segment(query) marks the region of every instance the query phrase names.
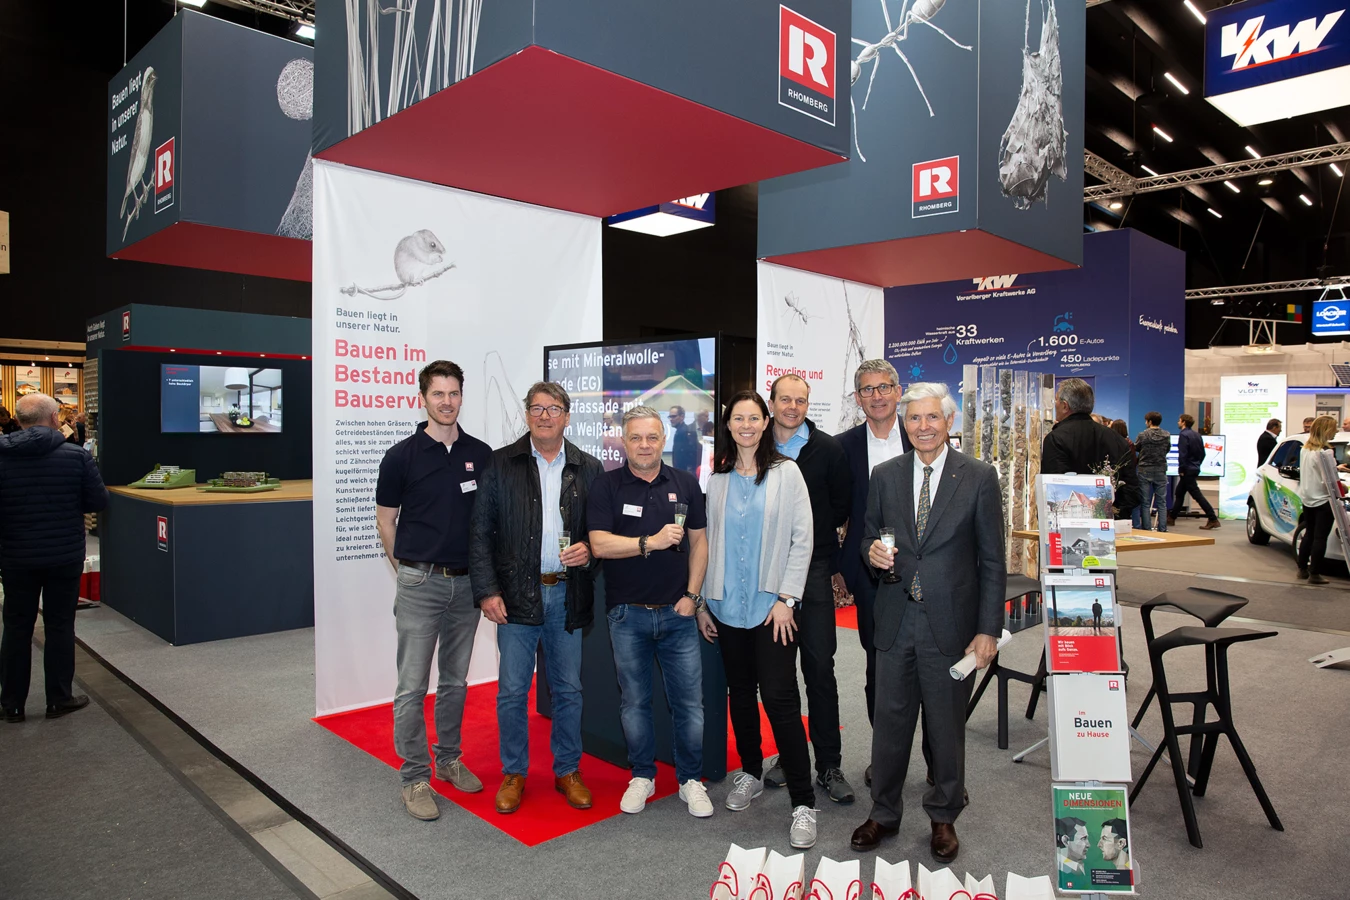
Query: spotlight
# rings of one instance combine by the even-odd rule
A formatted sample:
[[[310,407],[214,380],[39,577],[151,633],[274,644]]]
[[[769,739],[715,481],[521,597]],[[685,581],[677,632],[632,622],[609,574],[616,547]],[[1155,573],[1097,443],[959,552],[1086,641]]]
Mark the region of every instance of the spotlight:
[[[1263,178],[1258,181],[1258,186],[1269,186],[1273,184],[1273,178]]]
[[[315,29],[314,25],[306,23],[301,23],[297,25],[294,33],[297,38],[304,40],[314,40],[315,36]]]
[[[1123,202],[1116,200],[1118,201],[1112,201],[1109,205],[1110,210],[1120,210],[1123,206]]]

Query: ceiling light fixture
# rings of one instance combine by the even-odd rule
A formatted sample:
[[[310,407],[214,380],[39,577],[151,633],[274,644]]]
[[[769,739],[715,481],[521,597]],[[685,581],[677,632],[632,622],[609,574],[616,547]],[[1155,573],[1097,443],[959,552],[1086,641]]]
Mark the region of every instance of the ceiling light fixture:
[[[1164,77],[1184,95],[1189,95],[1190,91],[1176,78],[1169,72],[1165,72]]]
[[[1207,210],[1210,214],[1219,219],[1221,219],[1224,217],[1218,212],[1212,208],[1207,207]]]
[[[1156,134],[1168,142],[1171,143],[1174,139],[1159,127],[1155,125],[1151,128]]]
[[[304,40],[314,40],[315,36],[315,29],[314,25],[305,23],[298,24],[294,33],[297,38]]]
[[[1140,168],[1151,176],[1158,177],[1158,173],[1146,165],[1141,164]]]
[[[1123,208],[1123,202],[1116,200],[1118,201],[1112,201],[1109,205],[1110,210],[1118,210]]]
[[[1246,145],[1244,149],[1255,159],[1261,159],[1262,157],[1252,146]]]
[[[1331,163],[1330,167],[1337,177],[1343,177],[1343,172],[1340,168],[1336,163]]]
[[[1269,186],[1273,184],[1273,178],[1263,178],[1258,181],[1258,186]]]
[[[1211,306],[1221,306],[1225,305],[1225,299],[1221,298],[1215,298],[1210,300]]]
[[[1234,184],[1230,181],[1226,180],[1222,183],[1235,193],[1241,193],[1240,189]]]
[[[1310,207],[1313,205],[1313,201],[1305,194],[1300,194],[1299,199],[1306,205]]]
[[[204,7],[206,0],[177,0],[180,4],[194,7],[200,9]]]
[[[1206,17],[1192,2],[1192,0],[1184,0],[1183,4],[1196,18],[1201,24],[1205,24],[1207,21]]]

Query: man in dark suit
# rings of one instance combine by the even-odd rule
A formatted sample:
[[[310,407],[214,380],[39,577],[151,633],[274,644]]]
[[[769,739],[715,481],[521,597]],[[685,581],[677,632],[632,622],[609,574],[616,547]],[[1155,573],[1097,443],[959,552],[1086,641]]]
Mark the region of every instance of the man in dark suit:
[[[1137,454],[1124,436],[1093,420],[1092,412],[1096,400],[1092,386],[1080,378],[1067,378],[1057,384],[1055,406],[1056,424],[1043,440],[1040,474],[1087,474],[1100,472],[1108,463],[1114,471],[1114,505],[1117,518],[1128,518],[1141,501],[1137,471]]]
[[[867,564],[897,576],[891,583],[882,578],[876,599],[874,640],[877,651],[877,696],[873,734],[873,805],[869,818],[853,832],[851,846],[860,853],[875,850],[883,838],[897,834],[903,813],[902,791],[922,702],[926,733],[933,751],[931,771],[934,782],[922,801],[931,822],[932,857],[944,866],[955,859],[960,848],[953,823],[964,808],[965,714],[973,679],[953,680],[949,671],[966,653],[974,653],[981,668],[993,659],[1002,625],[1006,576],[1004,529],[996,469],[947,447],[956,406],[945,384],[915,383],[900,400],[900,415],[914,451],[876,467],[869,491],[863,538]],[[894,551],[887,548],[879,538],[883,528],[894,529]]]
[[[1257,447],[1257,466],[1263,465],[1277,446],[1279,436],[1282,429],[1282,421],[1273,417],[1267,424],[1266,429],[1258,438]]]

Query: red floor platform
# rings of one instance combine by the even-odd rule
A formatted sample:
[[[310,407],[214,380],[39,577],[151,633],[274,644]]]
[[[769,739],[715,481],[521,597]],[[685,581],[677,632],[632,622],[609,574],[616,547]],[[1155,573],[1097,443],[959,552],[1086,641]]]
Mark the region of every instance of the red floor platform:
[[[528,702],[531,763],[522,804],[518,812],[504,816],[495,811],[495,794],[501,780],[496,709],[496,681],[468,688],[462,728],[462,754],[466,765],[485,783],[483,792],[468,795],[434,778],[431,783],[435,792],[530,847],[621,814],[618,804],[632,772],[584,753],[579,768],[593,795],[593,807],[587,811],[571,808],[553,786],[552,757],[549,748],[550,721],[536,713],[533,688]],[[402,763],[394,751],[392,703],[314,719],[317,723],[395,769]],[[674,768],[658,761],[654,801],[676,793]],[[766,757],[776,752],[771,730],[761,708],[762,751]],[[435,741],[432,695],[427,697],[425,711],[430,745]],[[728,771],[741,767],[729,734]]]
[[[855,605],[850,605],[836,608],[836,626],[851,629],[849,630],[858,630],[857,614],[857,610]]]

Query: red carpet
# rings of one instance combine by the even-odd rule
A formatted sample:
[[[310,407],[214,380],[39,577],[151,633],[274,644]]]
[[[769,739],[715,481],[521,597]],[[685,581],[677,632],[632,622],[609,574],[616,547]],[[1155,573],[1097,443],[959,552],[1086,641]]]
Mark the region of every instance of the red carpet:
[[[585,754],[579,767],[593,795],[592,809],[574,810],[553,787],[552,756],[549,747],[550,721],[536,713],[533,688],[528,702],[531,764],[522,805],[517,812],[504,816],[495,811],[495,793],[501,782],[496,705],[497,682],[468,687],[462,730],[462,753],[466,764],[485,783],[483,792],[466,794],[432,777],[431,785],[437,793],[530,847],[622,813],[618,805],[632,772]],[[392,703],[314,719],[318,724],[397,770],[401,761],[394,751]],[[658,761],[655,800],[677,792],[673,767]],[[767,757],[777,750],[761,706],[762,753]],[[432,695],[427,697],[425,710],[429,743],[435,743]],[[728,729],[728,772],[741,767]]]
[[[857,610],[855,604],[836,608],[836,626],[846,628],[856,631],[858,629],[857,618]]]

